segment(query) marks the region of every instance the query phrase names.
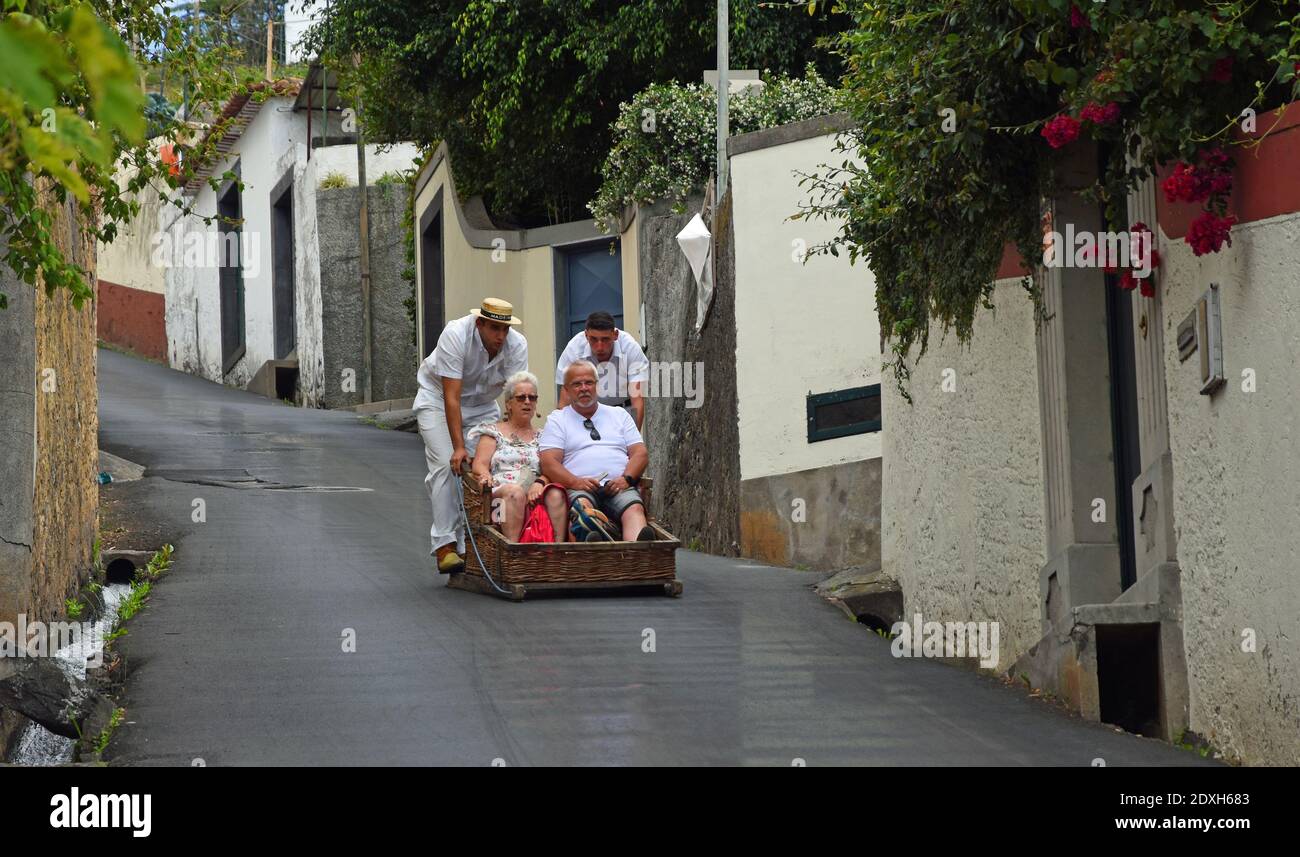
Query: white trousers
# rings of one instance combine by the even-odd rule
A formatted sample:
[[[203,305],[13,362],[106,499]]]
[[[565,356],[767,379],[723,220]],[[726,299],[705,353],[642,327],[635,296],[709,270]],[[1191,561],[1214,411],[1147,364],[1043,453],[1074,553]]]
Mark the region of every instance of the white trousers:
[[[419,433],[424,443],[428,471],[424,481],[432,505],[431,554],[444,545],[454,542],[458,553],[464,555],[464,537],[456,483],[458,477],[451,472],[450,461],[453,450],[442,401],[418,401],[416,409]],[[488,409],[462,410],[462,431],[466,436],[470,429],[482,422],[500,420],[499,408],[494,400]],[[477,444],[471,445],[462,437],[471,459]]]

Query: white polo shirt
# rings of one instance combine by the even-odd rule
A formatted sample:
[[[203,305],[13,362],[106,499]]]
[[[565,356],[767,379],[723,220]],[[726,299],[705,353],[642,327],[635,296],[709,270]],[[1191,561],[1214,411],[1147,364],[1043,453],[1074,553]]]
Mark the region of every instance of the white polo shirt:
[[[609,361],[601,364],[596,359],[584,331],[580,331],[568,342],[557,363],[556,384],[563,387],[565,370],[576,361],[584,359],[597,367],[597,391],[599,403],[616,406],[629,399],[628,382],[640,382],[645,383],[649,381],[649,363],[643,350],[634,337],[624,331],[616,330],[617,336],[613,344],[613,351]]]
[[[558,449],[563,450],[563,466],[577,477],[595,478],[604,473],[607,479],[616,479],[625,473],[629,459],[628,450],[631,445],[644,442],[631,415],[625,408],[607,406],[599,403],[591,419],[600,439],[592,440],[590,430],[583,426],[585,418],[570,405],[551,412],[539,438],[539,450]]]
[[[472,313],[445,325],[436,347],[422,363],[417,376],[420,389],[414,407],[434,403],[441,406],[443,402],[442,378],[460,379],[462,383],[461,405],[466,413],[488,411],[502,393],[506,379],[514,373],[528,369],[527,339],[512,326],[500,351],[490,359],[476,328],[476,316]]]

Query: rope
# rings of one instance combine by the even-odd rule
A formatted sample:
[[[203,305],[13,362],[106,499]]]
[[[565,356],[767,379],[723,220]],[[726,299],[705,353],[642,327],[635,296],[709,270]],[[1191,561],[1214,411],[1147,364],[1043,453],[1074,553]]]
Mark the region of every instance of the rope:
[[[463,480],[458,474],[454,478],[457,489],[458,500],[467,535],[480,568],[488,581],[499,593],[512,596],[512,592],[501,587],[492,577],[480,555],[473,532],[473,528],[469,520],[464,500],[464,491]]]

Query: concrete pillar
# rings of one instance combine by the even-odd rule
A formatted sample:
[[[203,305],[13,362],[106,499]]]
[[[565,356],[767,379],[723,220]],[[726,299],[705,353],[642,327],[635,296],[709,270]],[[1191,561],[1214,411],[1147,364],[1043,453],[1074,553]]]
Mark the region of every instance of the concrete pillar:
[[[1072,606],[1113,601],[1120,593],[1121,579],[1117,529],[1112,510],[1116,509],[1104,275],[1100,267],[1054,267],[1039,269],[1043,291],[1043,317],[1040,322],[1037,345],[1042,429],[1048,562],[1040,569],[1040,589],[1045,633],[1053,625],[1060,634],[1068,631]],[[1096,182],[1097,158],[1095,146],[1080,140],[1067,149],[1061,168],[1065,190],[1047,205],[1053,231],[1062,234],[1104,230],[1099,205],[1078,193]],[[1093,521],[1095,500],[1104,500],[1107,513],[1104,523]],[[1073,255],[1073,246],[1058,247],[1058,260]]]

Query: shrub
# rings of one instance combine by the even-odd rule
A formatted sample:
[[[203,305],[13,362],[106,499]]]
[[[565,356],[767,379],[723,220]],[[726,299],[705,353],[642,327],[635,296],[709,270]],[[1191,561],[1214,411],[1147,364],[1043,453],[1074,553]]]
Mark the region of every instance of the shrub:
[[[605,230],[614,231],[626,205],[647,204],[660,199],[672,199],[675,211],[683,211],[685,199],[702,188],[713,170],[716,144],[716,94],[712,88],[698,83],[653,84],[622,105],[612,129],[614,144],[602,167],[602,183],[595,198],[587,207]],[[803,79],[780,75],[768,78],[762,88],[732,95],[729,101],[729,130],[732,135],[750,132],[840,111],[841,95],[809,66]]]

